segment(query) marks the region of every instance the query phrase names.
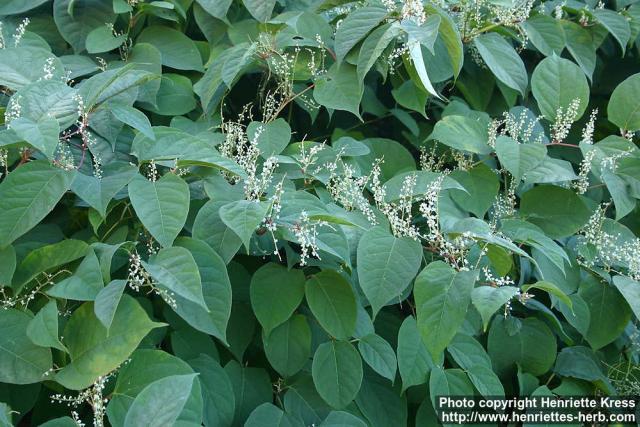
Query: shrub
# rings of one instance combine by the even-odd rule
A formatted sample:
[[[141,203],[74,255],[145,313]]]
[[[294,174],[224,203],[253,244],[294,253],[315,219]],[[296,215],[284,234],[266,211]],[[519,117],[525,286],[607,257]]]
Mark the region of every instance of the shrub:
[[[640,129],[639,6],[633,2],[519,1],[271,0],[4,0],[0,5],[0,104],[5,116],[0,135],[0,425],[151,425],[434,426],[436,396],[494,396],[636,394],[640,305],[640,224],[636,202],[640,195],[640,155],[635,134]]]

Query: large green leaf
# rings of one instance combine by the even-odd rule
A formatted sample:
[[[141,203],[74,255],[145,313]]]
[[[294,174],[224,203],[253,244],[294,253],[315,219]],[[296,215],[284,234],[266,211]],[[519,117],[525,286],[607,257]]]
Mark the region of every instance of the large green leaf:
[[[219,210],[220,218],[242,241],[248,251],[251,238],[257,228],[262,222],[267,214],[271,204],[268,202],[258,201],[240,200],[223,205]]]
[[[478,118],[455,115],[450,115],[439,120],[429,138],[436,140],[452,148],[479,154],[487,154],[492,151],[488,144],[488,123],[484,120]]]
[[[332,336],[338,339],[349,339],[355,331],[357,312],[357,305],[354,293],[350,283],[337,272],[330,270],[324,270],[308,279],[305,286],[305,293],[308,305],[321,326]]]
[[[384,7],[363,7],[357,9],[352,13],[348,14],[347,18],[342,22],[335,36],[335,51],[337,60],[341,61],[358,42],[362,39],[386,17],[388,12]]]
[[[331,341],[321,344],[317,349],[313,359],[312,370],[313,380],[317,390],[321,397],[334,408],[339,409],[348,405],[356,396],[360,388],[363,376],[361,357],[351,343],[343,341]]]
[[[398,333],[397,358],[398,366],[402,382],[402,390],[406,390],[410,386],[423,384],[427,382],[429,373],[434,363],[426,348],[419,332],[415,318],[409,316],[403,322]]]
[[[586,223],[590,216],[590,212],[584,203],[574,191],[556,186],[541,185],[533,188],[522,195],[520,205],[520,213],[526,217],[528,221],[540,227],[550,237],[555,239],[569,236],[575,233]]]
[[[54,297],[82,301],[93,301],[102,289],[104,285],[98,258],[93,250],[90,250],[76,270],[73,275],[57,283],[48,290],[47,294]]]
[[[111,3],[100,0],[54,0],[53,5],[53,14],[57,28],[61,35],[73,48],[77,52],[82,52],[85,48],[85,41],[90,32],[97,28],[113,23],[116,19],[116,15],[113,10]]]
[[[539,376],[547,372],[552,367],[555,360],[557,349],[556,339],[545,323],[533,317],[529,317],[522,320],[512,317],[505,318],[498,316],[493,321],[489,332],[487,346],[494,370],[501,377],[506,378],[509,373],[515,372],[517,363],[523,371]]]
[[[608,120],[620,128],[631,131],[635,131],[640,129],[640,109],[635,101],[640,94],[640,73],[631,76],[626,79],[616,87],[610,97],[607,109]]]
[[[54,157],[54,153],[58,144],[60,129],[58,122],[55,118],[47,116],[42,118],[36,122],[25,117],[21,117],[11,121],[11,129],[15,132],[17,136],[21,138],[40,151],[46,156],[51,159]]]
[[[458,332],[464,321],[471,298],[471,294],[477,275],[474,271],[464,271],[456,272],[452,267],[441,261],[435,261],[428,265],[416,278],[414,289],[418,328],[426,346],[434,359],[438,359],[451,340]]]
[[[158,380],[150,384],[141,391],[136,397],[128,411],[124,423],[125,427],[149,426],[162,425],[171,425],[176,421],[189,397],[192,389],[196,374],[188,374],[186,375],[175,375],[166,377]]]
[[[102,177],[91,176],[77,173],[71,186],[71,190],[100,213],[103,218],[106,216],[108,206],[111,201],[137,174],[137,170],[135,167],[123,162],[114,162],[104,166]]]
[[[614,341],[622,332],[628,323],[631,317],[631,311],[625,299],[621,294],[616,287],[607,283],[603,283],[593,277],[589,277],[588,279],[581,282],[578,294],[585,302],[590,313],[590,320],[588,330],[584,337],[595,351]],[[615,310],[611,310],[610,307],[615,307]]]
[[[291,377],[302,369],[308,362],[311,355],[311,331],[306,317],[302,315],[294,315],[284,323],[275,328],[268,336],[263,336],[265,355],[274,369],[284,377]]]
[[[627,17],[622,14],[618,13],[613,10],[601,8],[596,8],[593,12],[593,14],[599,23],[606,28],[619,44],[622,51],[623,57],[628,43],[631,36],[631,31],[629,22]]]
[[[520,24],[526,31],[532,43],[543,55],[548,56],[555,54],[560,55],[564,49],[565,45],[565,38],[561,23],[552,17],[544,14],[536,14]]]
[[[230,425],[233,420],[235,408],[235,399],[231,382],[228,377],[224,369],[219,365],[217,361],[205,354],[200,354],[197,358],[189,360],[189,363],[199,375],[198,379],[202,387],[202,395],[204,403],[203,414],[203,420],[205,425],[216,426],[225,426]]]
[[[364,360],[371,368],[382,376],[389,379],[393,382],[396,376],[397,362],[395,354],[390,344],[381,337],[375,334],[370,334],[361,338],[358,342],[358,349]]]
[[[154,46],[160,51],[162,58],[162,64],[169,67],[180,70],[191,70],[202,71],[202,60],[198,50],[194,41],[181,32],[165,26],[151,26],[144,29],[138,38],[138,43],[148,43]]]
[[[422,256],[422,250],[419,242],[407,237],[394,237],[385,227],[374,227],[363,235],[358,244],[357,252],[358,276],[360,286],[372,306],[374,317],[382,307],[398,298],[408,286],[419,270]]]
[[[285,267],[274,263],[264,265],[254,273],[251,280],[250,289],[251,304],[256,317],[264,329],[264,334],[268,337],[272,330],[289,319],[301,302],[304,296],[304,285],[305,279],[302,270],[295,269],[289,270]]]
[[[481,286],[473,289],[471,296],[472,303],[478,311],[482,318],[484,330],[486,330],[490,320],[494,313],[519,293],[518,289],[512,286],[493,287],[491,286]]]
[[[192,326],[200,331],[215,336],[226,344],[226,331],[231,311],[232,291],[226,265],[222,259],[210,246],[199,240],[188,238],[178,238],[175,245],[188,249],[197,265],[202,285],[202,293],[206,307],[202,306],[199,302],[194,302],[177,294],[175,296],[177,305],[173,309]]]
[[[163,325],[151,321],[142,307],[131,297],[124,295],[119,304],[110,328],[105,328],[94,313],[93,302],[85,303],[75,310],[65,327],[64,334],[64,342],[69,350],[71,361],[56,374],[54,379],[68,389],[79,390],[87,387],[93,383],[99,376],[107,374],[116,368],[129,357],[149,331]]]
[[[235,361],[231,361],[223,368],[230,380],[235,398],[235,412],[233,425],[243,425],[250,414],[256,407],[263,403],[272,401],[272,393],[271,384],[268,373],[264,369],[251,367],[244,367]]]
[[[156,181],[151,181],[138,174],[129,182],[128,191],[132,205],[138,217],[142,223],[155,239],[164,247],[170,247],[175,239],[182,229],[186,221],[189,208],[189,187],[180,177],[172,173],[168,173]]]
[[[360,118],[359,105],[363,95],[364,87],[358,76],[356,67],[344,62],[341,66],[334,64],[325,75],[317,80],[313,92],[313,96],[316,102],[329,109],[349,111]]]
[[[276,0],[243,0],[243,3],[247,9],[255,19],[261,22],[265,22],[269,20],[276,3]]]
[[[10,15],[19,14],[27,11],[34,8],[44,3],[48,0],[8,0],[0,6],[0,15]]]
[[[559,109],[566,114],[570,104],[577,99],[579,104],[576,114],[576,120],[582,116],[589,104],[589,87],[586,77],[579,67],[569,60],[554,55],[545,59],[536,66],[531,79],[531,88],[541,112],[547,120],[554,122]]]
[[[200,271],[192,253],[186,248],[176,246],[162,249],[147,262],[143,262],[144,267],[161,288],[168,292],[171,296],[175,295],[183,299],[200,306],[205,310],[208,310],[207,305],[204,299]],[[176,300],[177,305],[180,300]]]
[[[0,184],[0,200],[4,201],[0,205],[0,248],[6,246],[38,224],[46,215],[50,213],[64,194],[69,189],[75,173],[52,166],[46,161],[33,161],[19,167],[9,174]]]
[[[497,33],[492,32],[480,35],[474,39],[474,45],[477,49],[485,63],[497,78],[507,86],[517,91],[524,97],[528,83],[528,78],[525,66],[520,57],[516,52],[511,44],[503,37]]]
[[[34,316],[18,310],[9,308],[0,310],[0,328],[3,332],[0,336],[0,382],[12,384],[27,384],[39,382],[43,380],[46,372],[52,367],[51,349],[34,344],[27,335],[28,327]]]
[[[513,176],[518,181],[529,172],[542,163],[546,156],[547,150],[544,145],[535,143],[527,144],[522,144],[507,136],[500,136],[496,139],[495,146],[495,151],[501,163]],[[581,76],[584,77],[581,72]]]

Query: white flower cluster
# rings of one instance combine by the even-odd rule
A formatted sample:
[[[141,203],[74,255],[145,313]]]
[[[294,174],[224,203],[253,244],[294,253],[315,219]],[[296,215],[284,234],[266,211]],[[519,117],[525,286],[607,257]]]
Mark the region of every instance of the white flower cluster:
[[[573,124],[577,120],[578,112],[581,103],[579,98],[575,98],[570,103],[566,110],[561,107],[558,108],[556,112],[556,118],[551,128],[551,132],[552,142],[559,143],[565,140],[568,135]]]
[[[11,121],[21,117],[22,112],[22,108],[20,103],[21,99],[21,95],[17,94],[10,98],[9,102],[5,111],[4,116],[5,125],[7,129],[11,129]]]
[[[319,220],[315,221],[310,219],[307,212],[303,210],[300,215],[298,222],[292,228],[295,236],[301,248],[301,256],[300,265],[305,266],[309,257],[313,257],[317,259],[321,259],[318,252],[319,248],[317,242],[318,228],[324,226],[330,226],[326,221]]]
[[[435,142],[429,150],[425,147],[420,147],[419,165],[421,170],[425,171],[436,172],[443,171],[445,162],[445,157],[437,155],[437,142]]]
[[[336,162],[330,163],[324,166],[331,172],[330,177],[326,187],[333,199],[348,211],[357,210],[363,213],[369,222],[373,225],[377,225],[377,220],[368,199],[365,197],[364,192],[371,175],[367,176],[357,176],[355,169],[352,165],[346,164],[342,164],[340,173],[337,173],[339,159],[338,155]]]
[[[581,231],[582,237],[581,245],[591,245],[595,248],[596,254],[595,259],[588,261],[581,259],[582,264],[590,268],[599,265],[608,270],[616,271],[613,266],[621,266],[626,267],[627,275],[634,280],[640,280],[640,238],[635,238],[631,241],[622,242],[622,236],[609,233],[603,230],[603,224],[606,217],[606,210],[610,204],[604,204],[593,214],[588,222]]]
[[[590,114],[589,119],[582,131],[582,137],[581,142],[588,144],[593,144],[593,137],[595,129],[595,122],[597,118],[598,110],[596,107]]]
[[[412,207],[414,200],[414,193],[417,182],[417,175],[412,173],[404,177],[398,201],[397,203],[385,201],[386,196],[386,192],[380,181],[380,163],[376,163],[372,171],[371,185],[373,192],[374,200],[378,208],[386,217],[389,222],[393,234],[397,237],[408,237],[414,240],[419,240],[420,234],[417,227],[413,223]]]
[[[423,4],[422,0],[404,0],[404,2],[401,13],[401,19],[406,20],[410,20],[418,24],[418,25],[422,25],[426,20],[426,15]]]
[[[106,406],[109,401],[104,395],[104,391],[108,382],[122,366],[122,364],[108,374],[98,377],[91,386],[79,392],[77,396],[66,395],[62,394],[53,394],[50,398],[52,403],[65,403],[69,407],[73,408],[72,417],[78,426],[85,426],[75,409],[86,403],[91,406],[93,414],[93,427],[105,427],[104,418],[106,414]],[[128,363],[129,359],[123,363],[124,364]]]
[[[592,162],[595,156],[596,150],[591,148],[585,155],[581,162],[578,177],[578,179],[572,183],[572,187],[576,190],[578,194],[584,194],[588,190],[589,184],[589,178],[588,176],[591,170]]]
[[[14,47],[18,47],[26,31],[26,29],[30,22],[30,18],[24,18],[23,20],[18,26],[15,31],[14,36],[13,34]]]
[[[539,133],[534,140],[532,138],[535,127],[542,117],[538,117],[532,118],[528,115],[526,110],[523,110],[518,117],[509,112],[503,112],[503,119],[493,119],[490,123],[488,129],[488,144],[495,149],[495,142],[498,136],[507,136],[519,143],[542,143],[543,134]]]

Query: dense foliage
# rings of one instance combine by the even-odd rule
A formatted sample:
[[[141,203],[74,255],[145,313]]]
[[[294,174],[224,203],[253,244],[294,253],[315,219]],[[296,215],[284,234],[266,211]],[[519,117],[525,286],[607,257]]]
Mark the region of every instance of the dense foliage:
[[[640,154],[635,133],[640,130],[640,5],[634,1],[442,0],[324,0],[1,0],[0,5],[0,107],[4,114],[0,135],[0,425],[66,425],[369,426],[436,425],[433,398],[442,395],[516,396],[640,394],[640,333],[635,322],[640,315]]]

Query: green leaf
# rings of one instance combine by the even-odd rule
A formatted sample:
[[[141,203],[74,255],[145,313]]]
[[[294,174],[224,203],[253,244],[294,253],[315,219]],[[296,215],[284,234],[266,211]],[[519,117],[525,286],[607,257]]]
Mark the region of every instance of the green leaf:
[[[53,6],[53,16],[58,30],[62,36],[73,48],[76,53],[83,51],[85,48],[85,41],[90,32],[99,27],[103,27],[114,22],[116,18],[110,2],[105,2],[101,0],[55,0]]]
[[[211,426],[229,426],[233,420],[235,408],[235,399],[231,382],[224,369],[219,365],[217,361],[205,354],[200,354],[197,358],[189,360],[189,363],[199,375],[198,379],[202,387],[202,395],[204,403],[203,417],[204,425]]]
[[[274,121],[266,123],[256,122],[251,122],[247,128],[247,137],[252,141],[256,141],[261,156],[266,159],[274,155],[280,154],[287,146],[291,138],[291,129],[288,123],[283,118],[279,118]]]
[[[234,0],[196,0],[199,5],[208,13],[217,18],[223,20],[226,16],[227,12],[233,1]]]
[[[106,218],[108,205],[111,201],[137,174],[137,168],[124,162],[114,162],[104,165],[101,178],[77,173],[70,189],[88,204],[99,212],[102,218]]]
[[[109,329],[112,323],[118,306],[123,294],[125,288],[128,283],[124,280],[113,280],[108,285],[101,289],[95,297],[94,306],[94,314],[100,321],[105,328]]]
[[[589,87],[586,77],[579,67],[569,60],[554,55],[545,59],[536,66],[531,79],[531,89],[541,111],[546,119],[553,123],[559,110],[566,113],[570,104],[576,99],[580,101],[576,114],[576,121],[583,115],[589,103]]]
[[[158,242],[164,247],[170,247],[175,239],[182,229],[186,221],[189,208],[189,188],[185,181],[171,172],[156,181],[150,181],[138,174],[131,181],[128,186],[128,193],[137,216],[145,227]]]
[[[522,320],[512,317],[504,318],[498,315],[492,323],[488,337],[487,346],[494,370],[502,378],[506,378],[508,374],[516,372],[516,363],[524,371],[536,376],[544,375],[552,366],[555,360],[557,349],[556,339],[545,323],[533,317],[529,317]]]
[[[335,35],[335,50],[337,61],[341,62],[350,50],[384,19],[388,13],[386,9],[382,7],[362,7],[356,9],[347,15],[347,16],[342,22]]]
[[[33,147],[37,149],[50,159],[54,159],[54,153],[58,144],[60,128],[56,119],[52,117],[43,117],[36,122],[25,117],[20,117],[11,121],[11,129],[15,132],[17,136],[23,139]]]
[[[85,110],[89,111],[98,105],[157,78],[158,76],[145,70],[139,69],[133,64],[130,63],[119,68],[109,70],[96,74],[84,81],[79,91],[84,103]]]
[[[193,93],[193,87],[190,79],[182,75],[170,73],[164,73],[161,79],[159,89],[156,95],[155,105],[149,105],[145,104],[144,108],[159,115],[170,116],[175,116],[187,114],[196,107],[196,100]]]
[[[411,43],[409,49],[409,55],[411,59],[412,63],[419,78],[419,82],[424,88],[427,92],[436,97],[442,99],[442,98],[433,86],[427,72],[424,61],[422,51],[421,44],[417,43]]]
[[[592,13],[599,23],[616,39],[620,46],[622,51],[622,56],[624,56],[627,45],[631,36],[631,31],[629,22],[627,17],[620,13],[618,13],[613,10],[601,8],[596,8]]]
[[[47,0],[8,0],[1,5],[0,6],[0,15],[13,15],[22,13],[35,8],[41,4],[45,3]]]
[[[628,323],[631,317],[631,311],[623,296],[617,288],[607,283],[603,283],[592,276],[581,282],[578,294],[585,302],[590,313],[590,320],[588,329],[585,338],[593,349],[597,350],[616,340],[620,335]],[[610,309],[615,306],[615,310]]]
[[[26,118],[34,122],[39,122],[48,118],[54,118],[57,120],[61,130],[65,129],[76,122],[78,115],[77,109],[79,105],[74,98],[78,92],[76,89],[68,86],[60,80],[40,80],[21,89],[16,95],[19,96],[20,114],[21,118]],[[39,145],[45,147],[44,143],[40,142]]]
[[[54,297],[82,301],[93,301],[104,286],[99,262],[94,250],[90,250],[72,276],[69,277],[57,283],[47,291],[47,294]]]
[[[440,355],[463,324],[471,298],[471,293],[478,273],[471,271],[456,272],[452,267],[441,261],[436,261],[429,264],[418,276],[415,281],[414,290],[417,318],[417,325],[426,346],[434,359],[439,359]]]
[[[301,370],[307,363],[311,355],[311,330],[305,316],[301,315],[294,315],[284,323],[275,328],[268,336],[263,335],[263,339],[265,354],[270,363],[277,372],[285,378],[293,376]]]
[[[439,29],[439,36],[442,40],[447,51],[453,72],[454,77],[457,79],[463,66],[464,56],[463,44],[457,25],[449,14],[433,4],[425,4],[425,10],[431,14],[438,14],[441,18]]]
[[[18,90],[36,81],[42,77],[44,67],[47,62],[53,59],[54,74],[53,79],[62,78],[64,71],[64,67],[58,58],[57,58],[48,50],[41,48],[20,46],[16,48],[10,45],[0,50],[0,84],[6,86],[12,90]]]
[[[545,281],[540,281],[535,283],[522,286],[522,292],[526,292],[531,289],[539,289],[544,291],[556,297],[570,308],[574,307],[571,300],[559,287],[552,283]]]
[[[494,287],[490,286],[480,286],[473,289],[471,293],[471,298],[472,302],[482,317],[484,330],[486,330],[490,320],[494,313],[515,296],[519,294],[518,288],[511,286]]]
[[[273,329],[288,320],[300,304],[304,296],[305,288],[305,278],[302,270],[294,269],[289,270],[285,267],[274,263],[269,263],[264,265],[252,275],[250,287],[250,298],[252,307],[256,317],[264,329],[264,333],[267,338]]]
[[[526,31],[532,43],[543,55],[548,56],[555,54],[560,56],[565,46],[565,38],[563,29],[560,21],[550,16],[543,14],[536,14],[520,24]]]
[[[462,371],[458,369],[445,369],[438,367],[433,369],[429,379],[429,397],[434,408],[437,407],[436,400],[438,396],[469,396],[474,395],[473,385],[469,380],[466,374]]]
[[[222,206],[219,210],[220,218],[242,241],[248,252],[250,245],[250,241],[254,232],[264,219],[267,214],[271,204],[265,201],[258,201],[240,200],[234,202],[228,203]]]
[[[367,425],[364,421],[348,412],[340,411],[331,411],[329,414],[319,426],[320,427],[367,427]]]
[[[356,398],[356,403],[358,408],[362,413],[371,427],[385,427],[393,425],[405,426],[408,425],[408,415],[407,400],[406,396],[401,396],[398,391],[385,382],[381,381],[374,376],[368,376],[364,380],[361,388]]]
[[[276,0],[243,0],[243,3],[252,16],[257,20],[261,22],[265,22],[269,20],[276,3]]]
[[[572,56],[576,61],[587,77],[591,80],[596,64],[596,54],[592,38],[590,32],[578,24],[567,20],[560,20],[565,36],[566,46]]]
[[[319,273],[315,274],[308,279],[305,286],[305,295],[310,309],[322,327],[332,336],[338,339],[347,339],[354,335],[357,315],[357,305],[354,293],[350,283],[337,272],[330,270],[324,270]]]
[[[70,354],[71,362],[56,373],[55,380],[67,388],[73,390],[78,390],[89,387],[98,376],[105,375],[116,368],[129,357],[149,331],[163,325],[151,321],[142,307],[131,296],[123,295],[115,314],[110,329],[105,328],[94,313],[93,303],[89,302],[85,303],[75,310],[65,327],[64,334],[64,340]]]
[[[106,25],[104,25],[94,29],[88,33],[85,42],[86,51],[91,54],[109,52],[120,47],[126,40],[126,36],[124,34],[116,36],[111,28]]]
[[[159,286],[167,291],[204,308],[208,310],[206,303],[204,299],[200,273],[196,262],[191,252],[183,247],[176,246],[162,249],[147,262],[142,262],[142,264]]]
[[[588,381],[602,382],[608,388],[607,392],[613,392],[613,388],[609,382],[607,376],[603,373],[601,363],[597,355],[591,349],[581,346],[566,347],[559,353],[554,370],[555,373],[562,376],[576,378]]]
[[[530,222],[540,227],[549,237],[556,239],[567,237],[577,232],[589,219],[591,212],[580,198],[574,191],[556,186],[546,185],[541,185],[533,188],[522,195],[520,205],[520,212]]]
[[[504,398],[505,394],[504,389],[499,379],[490,367],[480,365],[476,365],[465,370],[469,378],[481,395],[488,398],[492,398],[499,397]]]
[[[613,283],[620,292],[637,318],[640,318],[640,283],[628,277],[619,275],[613,277]]]
[[[13,246],[8,246],[0,250],[0,287],[10,287],[12,279],[16,269],[16,254],[15,250]]]
[[[432,140],[436,140],[452,148],[479,154],[487,154],[492,151],[488,144],[488,123],[484,120],[458,115],[449,115],[438,121],[428,139]]]
[[[173,375],[158,380],[145,387],[136,397],[128,411],[124,423],[124,427],[152,426],[161,425],[173,425],[183,409],[191,393],[194,381],[197,374],[188,374],[186,375]]]
[[[358,342],[358,349],[364,360],[374,371],[393,382],[396,376],[397,362],[395,354],[390,344],[381,337],[375,334],[370,334],[361,338]]]
[[[109,111],[119,120],[139,131],[147,137],[155,141],[155,135],[149,120],[146,115],[137,109],[126,105],[115,104],[110,106],[109,107]]]
[[[235,399],[235,413],[233,425],[243,425],[250,414],[256,407],[263,403],[272,401],[272,388],[268,373],[264,369],[249,367],[244,367],[234,361],[230,361],[224,368],[231,382]]]
[[[294,423],[290,420],[288,415],[279,408],[271,403],[264,403],[254,409],[245,423],[245,427],[294,427]]]
[[[360,286],[372,306],[374,318],[382,307],[399,297],[408,286],[420,268],[422,253],[420,243],[407,237],[396,237],[383,227],[374,227],[365,233],[359,241],[357,251],[358,275]]]
[[[380,57],[390,43],[398,37],[402,33],[400,26],[396,24],[386,24],[375,29],[364,41],[360,49],[357,64],[357,72],[359,80],[363,82],[366,75]]]
[[[164,26],[157,25],[145,28],[142,33],[138,36],[137,43],[148,43],[154,46],[160,51],[163,65],[180,70],[189,70],[202,71],[203,69],[201,56],[194,41],[187,37],[183,32]]]
[[[0,336],[0,382],[12,384],[29,384],[43,381],[45,374],[52,366],[51,350],[34,344],[27,335],[27,330],[31,321],[33,320],[33,316],[24,312],[11,308],[0,310],[0,328],[3,332]]]
[[[332,341],[321,344],[317,349],[313,359],[312,370],[313,381],[320,396],[335,409],[341,409],[348,405],[356,396],[361,386],[363,375],[361,358],[357,351],[349,342],[341,341]]]
[[[448,344],[447,350],[459,366],[463,369],[468,370],[475,366],[483,366],[491,369],[491,359],[481,344],[473,337],[460,332],[454,337],[449,345]]]
[[[69,189],[75,173],[52,166],[46,161],[32,161],[19,167],[9,174],[0,184],[0,198],[3,202],[0,206],[0,248],[5,247],[39,223],[48,214],[52,211],[64,194]]]
[[[71,262],[82,257],[87,253],[89,246],[84,242],[79,240],[69,239],[50,245],[46,245],[29,252],[19,265],[14,275],[12,286],[15,292],[19,293],[23,287],[41,273]]]
[[[56,348],[67,353],[67,348],[60,341],[58,337],[58,309],[55,300],[51,300],[43,307],[37,313],[27,326],[27,335],[34,344],[43,347],[47,347]]]
[[[359,107],[364,91],[364,87],[358,76],[356,67],[344,62],[341,66],[334,64],[325,75],[316,80],[313,95],[315,101],[327,108],[332,109],[348,111],[360,118]]]
[[[607,109],[607,114],[608,120],[620,128],[625,130],[632,131],[640,130],[640,109],[635,101],[640,94],[640,73],[631,76],[626,79],[616,87],[610,97]]]
[[[472,213],[478,218],[483,218],[494,202],[500,187],[500,182],[497,176],[492,169],[483,164],[480,164],[466,171],[458,170],[451,172],[450,177],[459,182],[466,191],[454,189],[450,193],[454,201],[462,208]]]
[[[474,44],[488,68],[492,71],[496,78],[502,82],[507,86],[517,91],[524,97],[528,82],[527,72],[523,62],[510,43],[506,41],[504,37],[494,32],[482,34],[474,39]]]
[[[412,316],[408,316],[403,322],[398,333],[397,358],[400,375],[402,379],[402,392],[411,386],[423,384],[427,382],[429,372],[434,365],[434,363],[425,346],[417,326],[416,320]]]
[[[509,137],[500,135],[496,140],[495,145],[496,154],[501,163],[513,176],[518,181],[530,171],[540,165],[547,155],[547,150],[544,145],[535,143],[527,144],[522,144],[515,140]]]
[[[206,304],[206,308],[199,304],[179,295],[174,295],[177,305],[174,309],[184,320],[199,331],[212,335],[226,343],[226,331],[231,311],[232,291],[226,265],[220,256],[204,242],[194,239],[181,237],[174,242],[178,246],[188,249],[196,262],[202,283],[202,293]]]
[[[163,378],[179,375],[193,375],[194,371],[186,362],[161,350],[151,349],[139,349],[132,354],[129,361],[119,369],[116,383],[107,410],[110,425],[123,427],[128,412],[137,396],[148,386]],[[203,403],[202,391],[200,385],[200,381],[194,381],[191,393],[181,413],[175,423],[201,423],[202,419]],[[202,374],[197,378],[202,381]],[[221,382],[220,387],[224,387]]]

